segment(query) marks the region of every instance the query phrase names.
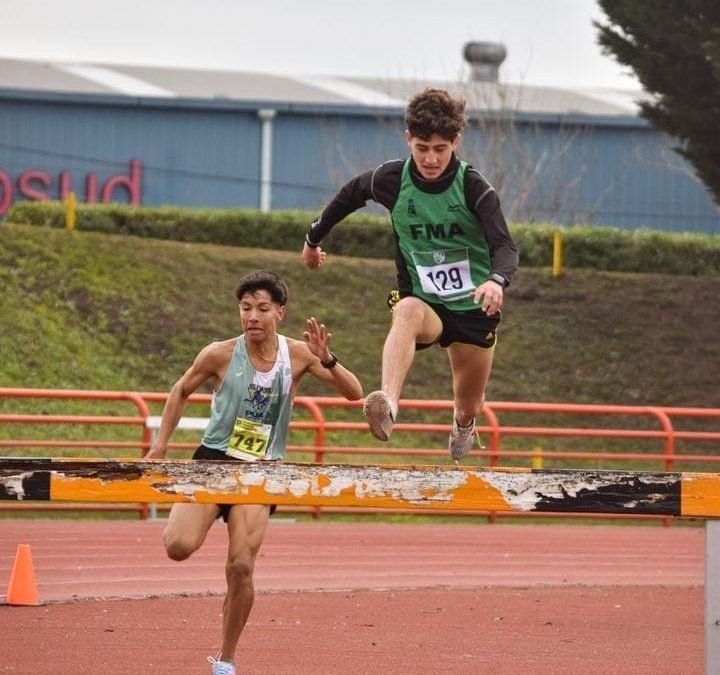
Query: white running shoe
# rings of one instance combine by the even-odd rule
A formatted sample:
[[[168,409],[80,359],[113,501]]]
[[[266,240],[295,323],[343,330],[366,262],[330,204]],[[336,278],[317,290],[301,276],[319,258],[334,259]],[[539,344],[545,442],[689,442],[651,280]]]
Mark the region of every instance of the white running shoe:
[[[212,657],[208,657],[208,662],[212,664],[212,675],[237,675],[236,667],[231,663],[218,660]]]
[[[376,438],[382,441],[387,441],[392,433],[397,411],[394,405],[383,391],[378,390],[371,393],[364,399],[363,412],[367,420],[370,431]]]
[[[466,427],[461,427],[453,414],[453,419],[452,431],[449,437],[449,444],[448,449],[453,460],[458,461],[462,460],[471,448],[473,444],[475,432],[475,419]]]

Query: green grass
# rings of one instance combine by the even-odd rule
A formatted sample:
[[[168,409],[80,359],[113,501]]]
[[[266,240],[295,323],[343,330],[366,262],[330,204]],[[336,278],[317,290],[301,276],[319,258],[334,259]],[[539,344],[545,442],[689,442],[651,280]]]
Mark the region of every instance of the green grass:
[[[3,386],[166,391],[206,343],[236,334],[240,326],[233,292],[239,278],[251,269],[263,267],[279,271],[290,283],[290,301],[282,331],[299,338],[306,318],[314,314],[333,331],[333,349],[360,377],[367,392],[379,386],[381,349],[390,319],[384,297],[395,281],[392,262],[332,256],[319,272],[305,269],[296,253],[191,244],[90,233],[69,234],[64,231],[4,223],[0,228],[0,382]],[[521,269],[507,294],[493,374],[487,391],[489,400],[510,400],[719,407],[720,390],[716,385],[717,331],[720,326],[720,278],[648,275],[570,270],[556,280],[545,269]],[[451,387],[444,350],[434,348],[419,353],[403,394],[408,398],[450,398]],[[321,394],[328,390],[308,379],[302,386],[300,394]]]

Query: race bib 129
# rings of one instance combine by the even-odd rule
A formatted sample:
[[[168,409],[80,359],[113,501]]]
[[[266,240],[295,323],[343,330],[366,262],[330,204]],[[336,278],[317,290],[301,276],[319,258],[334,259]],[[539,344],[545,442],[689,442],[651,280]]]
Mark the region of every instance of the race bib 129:
[[[413,252],[413,258],[422,289],[425,293],[436,295],[447,300],[464,297],[470,294],[475,288],[471,276],[467,249],[450,249],[431,252]]]

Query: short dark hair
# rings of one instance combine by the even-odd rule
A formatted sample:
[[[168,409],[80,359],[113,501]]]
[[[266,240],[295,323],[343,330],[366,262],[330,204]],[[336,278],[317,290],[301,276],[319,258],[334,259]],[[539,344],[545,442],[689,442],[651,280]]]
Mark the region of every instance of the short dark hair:
[[[267,270],[256,270],[247,274],[240,282],[235,292],[236,299],[240,301],[244,295],[249,293],[253,294],[260,290],[266,290],[269,294],[274,302],[281,306],[286,306],[288,299],[288,289],[286,284],[282,278],[274,272]]]
[[[435,133],[447,140],[452,141],[463,131],[467,124],[465,113],[466,103],[464,99],[454,98],[444,89],[427,88],[422,92],[415,95],[410,101],[407,107],[405,117],[406,126],[411,136],[427,140]]]

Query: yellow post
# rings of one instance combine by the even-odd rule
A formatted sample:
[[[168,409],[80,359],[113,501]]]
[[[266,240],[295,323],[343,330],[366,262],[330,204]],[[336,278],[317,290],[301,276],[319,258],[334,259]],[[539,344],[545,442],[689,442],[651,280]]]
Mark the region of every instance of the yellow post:
[[[562,234],[559,230],[554,232],[553,261],[553,277],[558,277],[562,275],[563,261],[563,247]]]
[[[543,462],[542,449],[540,446],[536,446],[533,448],[532,463],[532,467],[535,471],[543,468]]]
[[[66,229],[71,232],[75,232],[76,222],[77,202],[75,193],[71,190],[66,197]]]

